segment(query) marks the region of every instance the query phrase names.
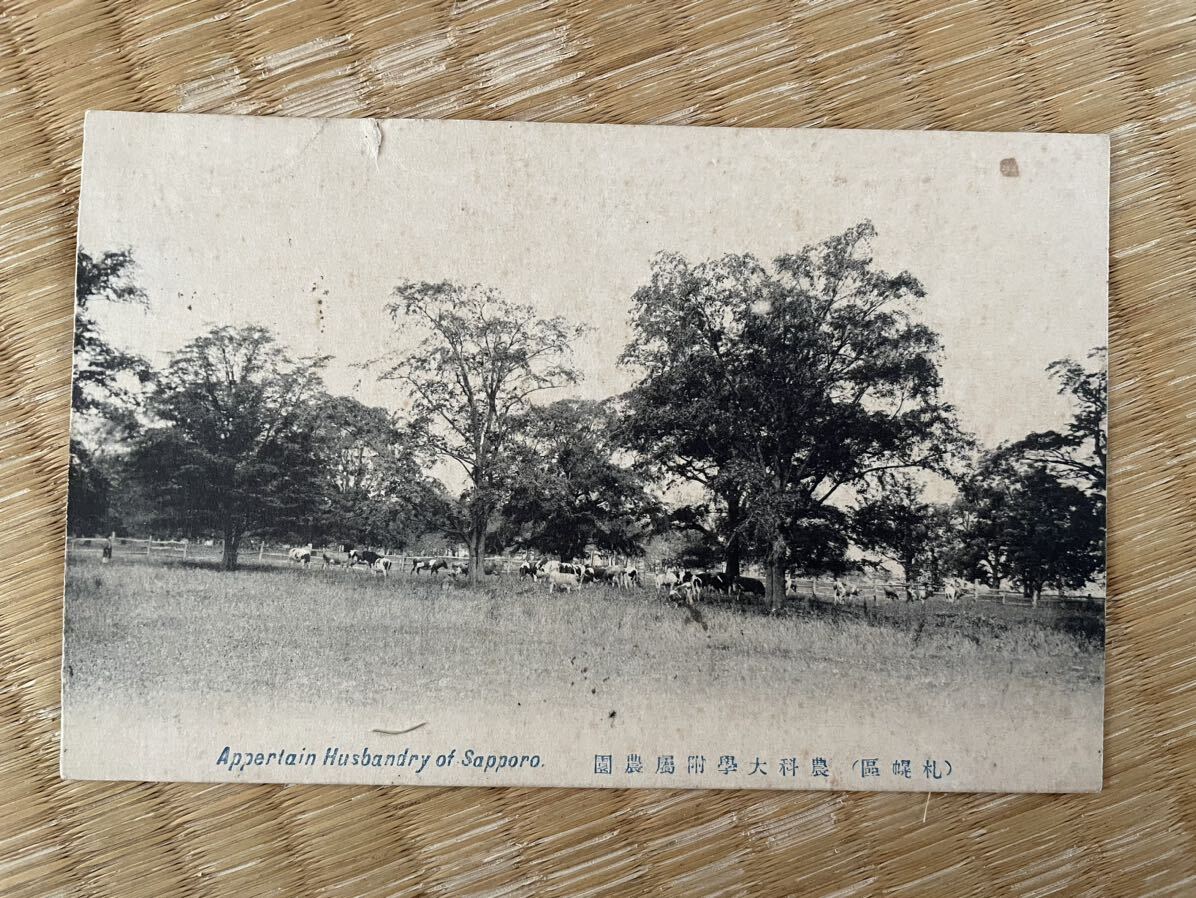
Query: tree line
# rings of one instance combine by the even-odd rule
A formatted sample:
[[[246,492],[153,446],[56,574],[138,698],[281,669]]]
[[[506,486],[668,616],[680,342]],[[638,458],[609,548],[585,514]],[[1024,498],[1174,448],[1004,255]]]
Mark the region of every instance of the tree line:
[[[774,608],[783,598],[785,572],[841,575],[883,558],[899,565],[907,581],[936,585],[951,575],[994,585],[1009,581],[1036,598],[1044,589],[1077,589],[1103,573],[1107,386],[1103,348],[1083,360],[1061,359],[1046,371],[1075,411],[1067,427],[985,450],[964,432],[942,391],[939,336],[917,318],[926,291],[912,274],[880,271],[869,252],[875,229],[866,222],[766,264],[744,254],[693,263],[676,254],[660,253],[631,302],[632,337],[619,362],[635,377],[632,388],[603,402],[556,398],[580,377],[571,359],[586,330],[478,285],[409,281],[397,285],[386,309],[396,329],[423,337],[418,350],[370,362],[375,377],[398,384],[411,402],[403,415],[328,393],[320,377],[328,357],[293,357],[265,327],[217,327],[176,351],[162,371],[108,344],[95,324],[93,302],[145,302],[129,252],[79,253],[74,409],[81,422],[71,444],[70,524],[78,533],[144,527],[191,536],[219,535],[224,543],[223,567],[232,569],[245,536],[403,546],[434,535],[466,544],[477,579],[486,553],[522,548],[569,559],[592,548],[635,555],[651,544],[680,564],[717,565],[736,576],[748,562],[762,565]],[[954,483],[955,500],[937,503],[925,497],[929,478]],[[456,468],[456,490],[429,473],[445,464]]]

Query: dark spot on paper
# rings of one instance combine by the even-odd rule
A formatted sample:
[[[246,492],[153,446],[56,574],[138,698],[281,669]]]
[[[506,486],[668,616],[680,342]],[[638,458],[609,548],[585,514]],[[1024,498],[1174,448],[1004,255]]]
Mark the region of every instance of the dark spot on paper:
[[[1000,173],[1006,177],[1018,177],[1020,174],[1019,167],[1016,158],[1012,157],[1008,157],[1000,160]]]
[[[617,712],[615,710],[611,710],[608,715],[608,719],[613,719],[617,716]]]

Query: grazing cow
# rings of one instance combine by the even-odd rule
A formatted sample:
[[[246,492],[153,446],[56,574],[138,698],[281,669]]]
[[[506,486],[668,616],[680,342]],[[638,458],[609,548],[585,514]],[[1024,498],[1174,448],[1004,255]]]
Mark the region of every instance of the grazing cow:
[[[369,569],[374,569],[377,562],[384,557],[371,550],[367,550],[355,548],[351,548],[348,552],[348,563],[350,567],[354,567],[360,564]]]
[[[620,588],[629,589],[642,586],[638,570],[635,566],[628,565],[621,570],[619,574],[619,584]]]
[[[705,572],[700,575],[701,584],[704,592],[707,589],[723,595],[730,595],[734,590],[735,584],[733,578],[724,572]]]
[[[621,570],[614,567],[597,566],[588,568],[589,576],[588,580],[583,577],[586,582],[595,582],[609,586],[616,586],[620,585]]]
[[[859,590],[856,585],[845,583],[836,577],[833,581],[834,597],[833,601],[835,605],[842,604],[845,600],[859,595]]]
[[[580,588],[581,578],[581,574],[554,570],[546,573],[545,578],[548,583],[548,591],[550,594],[559,589],[567,593],[576,588]]]
[[[293,547],[288,550],[287,554],[290,561],[306,566],[311,562],[312,549],[311,545],[304,547]]]
[[[907,602],[921,601],[926,601],[930,595],[930,591],[927,586],[920,584],[909,584],[907,583],[905,587],[906,597]]]
[[[412,561],[412,568],[410,573],[418,575],[422,571],[426,571],[431,575],[448,568],[448,562],[443,559],[421,558],[414,558]]]
[[[958,580],[952,579],[947,582],[944,589],[944,598],[949,603],[955,603],[962,593],[962,586]]]
[[[692,606],[697,598],[701,597],[703,582],[700,574],[686,570],[681,575],[674,590],[669,596],[682,596],[688,605]]]
[[[764,597],[766,593],[765,585],[762,581],[756,578],[743,576],[735,577],[735,585],[741,592],[749,594],[753,596]]]
[[[449,572],[451,576],[468,576],[470,569],[470,563],[467,561],[459,561],[452,564]],[[485,575],[496,575],[500,573],[500,566],[495,562],[483,562],[482,570]]]
[[[379,557],[372,562],[370,566],[373,573],[386,577],[391,569],[392,562],[389,558]]]
[[[577,562],[564,562],[554,559],[544,559],[537,566],[538,575],[543,576],[553,573],[563,573],[577,576],[580,582],[588,575],[593,580],[596,576],[594,569]]]
[[[338,567],[342,566],[344,563],[339,557],[331,556],[326,552],[321,552],[322,562],[322,568],[326,569],[331,566]]]
[[[524,561],[519,565],[519,575],[521,580],[529,578],[537,582],[539,574],[537,566],[534,562]]]
[[[887,584],[883,586],[883,594],[885,598],[891,601],[899,601],[899,593],[891,586]]]
[[[663,588],[667,595],[672,593],[678,582],[679,578],[677,573],[671,569],[667,569],[655,575],[655,584],[658,594]]]

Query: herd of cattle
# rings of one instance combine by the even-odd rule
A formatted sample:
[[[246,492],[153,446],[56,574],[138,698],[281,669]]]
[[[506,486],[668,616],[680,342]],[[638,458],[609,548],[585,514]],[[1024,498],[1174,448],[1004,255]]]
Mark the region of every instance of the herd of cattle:
[[[579,562],[565,562],[546,558],[538,561],[523,561],[518,568],[520,579],[546,583],[549,593],[560,591],[567,593],[586,584],[599,584],[618,589],[645,589],[644,579],[637,567],[630,565],[596,565]],[[748,576],[734,576],[721,572],[697,571],[674,567],[667,567],[652,575],[656,593],[691,605],[699,600],[718,596],[736,599],[744,597],[763,598],[767,592],[762,580]],[[344,543],[339,554],[322,550],[317,554],[311,545],[291,548],[286,555],[292,561],[305,567],[317,559],[323,568],[363,569],[384,577],[392,570],[394,560],[370,550]],[[449,581],[468,575],[469,562],[460,558],[416,557],[411,559],[410,575],[442,575]],[[926,601],[932,594],[930,587],[915,584],[898,587],[887,584],[878,587],[876,597],[894,601]],[[831,583],[834,605],[860,599],[860,587],[835,577]],[[952,604],[965,595],[968,584],[954,578],[945,584],[942,596]],[[787,595],[797,595],[797,578],[787,574],[785,585]],[[487,562],[485,574],[498,574],[498,566]]]
[[[633,564],[592,564],[544,559],[520,562],[518,570],[520,580],[545,583],[549,592],[568,592],[590,583],[620,589],[646,588],[645,578]],[[666,566],[651,577],[657,594],[692,605],[698,600],[719,597],[738,599],[745,597],[764,598],[764,581],[752,577]],[[305,567],[315,561],[323,568],[361,569],[383,577],[390,574],[394,562],[390,558],[359,546],[343,544],[340,552],[318,551],[307,545],[286,550],[288,559]],[[461,558],[413,557],[408,574],[442,575],[448,582],[469,574],[469,562]],[[927,601],[933,590],[924,585],[885,585],[877,586],[874,597],[895,601]],[[831,600],[837,605],[860,599],[860,586],[835,578],[831,583]],[[969,585],[959,580],[948,580],[941,593],[950,604],[965,596]],[[798,594],[798,580],[791,574],[785,577],[786,594]],[[499,567],[488,561],[485,574],[499,574]]]

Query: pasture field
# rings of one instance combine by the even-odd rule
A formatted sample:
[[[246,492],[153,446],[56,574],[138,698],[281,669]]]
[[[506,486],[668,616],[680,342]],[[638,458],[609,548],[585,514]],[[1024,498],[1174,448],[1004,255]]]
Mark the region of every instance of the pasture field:
[[[727,713],[750,714],[761,734],[798,725],[827,742],[854,729],[879,741],[917,732],[918,743],[970,751],[971,740],[989,740],[992,752],[1044,759],[1059,751],[1085,754],[1101,715],[1103,654],[1100,638],[1057,611],[937,602],[838,607],[796,600],[779,616],[707,604],[692,611],[656,596],[650,588],[624,592],[594,585],[563,595],[504,574],[477,590],[429,579],[249,562],[239,572],[222,573],[209,563],[119,556],[102,566],[95,554],[79,552],[67,560],[66,706],[127,717],[133,708],[262,707],[343,709],[364,707],[413,709],[468,708],[518,721],[531,707],[549,708],[575,728],[607,732],[615,723],[644,727],[665,709],[701,718],[692,735],[726,726]]]

